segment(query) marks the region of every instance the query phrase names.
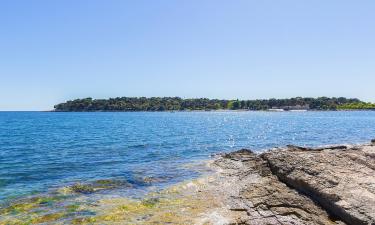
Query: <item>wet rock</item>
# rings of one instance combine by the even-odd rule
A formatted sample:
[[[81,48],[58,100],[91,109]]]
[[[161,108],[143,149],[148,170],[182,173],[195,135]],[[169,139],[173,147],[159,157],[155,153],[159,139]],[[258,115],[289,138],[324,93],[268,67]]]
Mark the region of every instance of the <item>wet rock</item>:
[[[119,188],[128,187],[132,187],[132,185],[128,182],[124,180],[110,179],[100,179],[102,180],[97,180],[92,183],[93,188],[96,190],[105,190]]]
[[[101,180],[97,180],[90,183],[76,183],[69,187],[68,190],[75,193],[85,194],[89,194],[100,191],[105,190],[109,190],[118,188],[122,188],[126,187],[127,188],[132,187],[132,185],[126,181],[122,180],[110,179],[103,179]]]
[[[356,224],[360,225],[375,224],[375,147],[370,145],[361,145],[363,146],[345,147],[340,146],[314,149],[308,150],[294,147],[275,151],[269,151],[260,156],[267,161],[272,173],[277,176],[279,180],[313,200],[319,203],[319,205],[332,215],[340,219],[348,224]]]
[[[76,205],[70,198],[83,199],[77,193],[88,194],[98,191],[132,186],[126,181],[111,179],[76,184],[64,188],[55,195],[39,196],[22,201],[17,201],[4,208],[0,207],[0,224],[20,224],[29,223],[52,224],[60,223],[109,224],[206,224],[293,225],[332,225],[336,224],[375,225],[375,144],[353,146],[333,146],[318,148],[291,146],[271,150],[260,155],[246,149],[222,155],[208,163],[215,172],[191,181],[185,182],[160,192],[151,193],[143,199],[138,200],[123,198],[103,198],[94,203]],[[29,222],[29,214],[36,216]],[[142,182],[147,182],[148,178],[143,176]],[[153,178],[149,182],[156,182]],[[64,203],[65,197],[69,199]]]
[[[135,176],[133,177],[133,181],[136,185],[147,186],[154,185],[152,184],[164,182],[168,180],[168,177],[164,177],[146,176]]]
[[[156,177],[149,176],[147,177],[143,177],[140,179],[141,181],[142,182],[149,185],[153,183],[163,182],[164,180],[164,179]]]
[[[152,198],[144,199],[142,202],[143,205],[147,207],[154,207],[158,202],[159,204],[159,198],[154,198],[156,197]]]
[[[70,188],[73,192],[77,193],[88,194],[93,193],[95,191],[92,185],[88,184],[76,183],[77,184],[73,184]]]

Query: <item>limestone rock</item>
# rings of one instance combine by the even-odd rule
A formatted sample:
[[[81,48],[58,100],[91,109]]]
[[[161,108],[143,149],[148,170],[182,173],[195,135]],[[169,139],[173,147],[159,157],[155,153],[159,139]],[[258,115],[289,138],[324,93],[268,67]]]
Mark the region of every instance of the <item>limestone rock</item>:
[[[292,147],[266,152],[260,156],[266,160],[271,170],[282,182],[304,194],[318,203],[328,212],[348,224],[369,225],[375,224],[375,146],[368,145],[357,146],[344,148],[342,147],[331,147],[315,149],[308,149]]]
[[[279,224],[319,224],[323,225],[344,223],[339,222],[335,222],[329,217],[328,213],[308,197],[300,194],[295,190],[290,188],[285,184],[279,181],[269,168],[267,162],[256,154],[248,150],[242,150],[227,154],[216,160],[214,164],[221,169],[221,179],[220,191],[222,191],[222,196],[227,196],[224,200],[231,210],[237,212],[242,212],[232,224],[266,225]]]

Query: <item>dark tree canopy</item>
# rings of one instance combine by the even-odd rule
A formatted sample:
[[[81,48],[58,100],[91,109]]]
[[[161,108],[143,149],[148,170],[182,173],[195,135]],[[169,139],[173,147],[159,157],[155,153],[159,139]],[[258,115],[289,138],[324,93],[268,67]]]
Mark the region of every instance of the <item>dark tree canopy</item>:
[[[352,98],[348,99],[343,97],[335,98],[322,97],[316,98],[304,98],[300,97],[285,99],[237,100],[225,100],[201,98],[189,99],[184,99],[177,97],[153,97],[149,98],[143,97],[117,97],[119,98],[99,99],[86,98],[73,100],[58,104],[54,106],[55,111],[155,111],[188,110],[216,110],[225,109],[236,110],[240,109],[245,110],[264,110],[281,108],[282,109],[300,109],[320,110],[365,109],[375,109],[375,104],[363,102],[358,99]]]

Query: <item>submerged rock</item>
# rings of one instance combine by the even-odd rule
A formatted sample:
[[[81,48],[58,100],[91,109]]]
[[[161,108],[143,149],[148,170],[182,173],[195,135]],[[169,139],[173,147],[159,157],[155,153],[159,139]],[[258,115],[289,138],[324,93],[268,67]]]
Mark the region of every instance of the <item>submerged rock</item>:
[[[222,224],[275,225],[332,225],[336,224],[375,225],[375,144],[366,145],[350,146],[345,145],[316,148],[293,146],[274,149],[261,154],[245,149],[219,156],[209,162],[210,167],[214,172],[191,181],[180,183],[161,191],[150,193],[142,199],[117,198],[110,195],[91,202],[90,195],[84,196],[80,194],[97,193],[93,196],[112,192],[98,191],[132,186],[126,181],[111,179],[76,184],[66,187],[55,195],[39,196],[16,202],[0,210],[0,224],[192,224]],[[142,182],[155,181],[145,177]],[[90,199],[86,203],[84,199]]]
[[[119,188],[124,188],[124,187],[128,188],[133,186],[128,182],[123,180],[109,179],[103,179],[101,180],[97,180],[90,183],[76,183],[68,187],[68,192],[70,191],[74,193],[86,194],[90,194],[96,192],[104,190],[109,190]]]
[[[102,180],[97,180],[92,183],[93,186],[95,190],[106,189],[111,189],[128,187],[132,187],[132,184],[124,180],[108,179],[100,179]]]
[[[94,192],[94,188],[91,186],[93,185],[78,183],[74,184],[69,188],[72,190],[72,191],[76,193],[89,194]]]

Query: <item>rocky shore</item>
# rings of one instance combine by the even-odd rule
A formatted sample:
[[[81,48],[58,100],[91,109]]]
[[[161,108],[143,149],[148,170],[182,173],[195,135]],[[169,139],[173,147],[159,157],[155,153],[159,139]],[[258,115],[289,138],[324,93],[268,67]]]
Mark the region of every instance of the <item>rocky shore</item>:
[[[294,146],[273,149],[261,154],[257,154],[246,149],[222,155],[212,163],[212,167],[217,169],[217,176],[210,186],[215,189],[214,191],[223,203],[222,207],[227,209],[226,214],[230,221],[222,221],[222,224],[249,224],[253,225],[274,224],[338,224],[371,225],[375,224],[375,140],[370,144],[351,146],[346,145],[317,148],[309,148]]]
[[[219,155],[212,160],[186,166],[199,170],[203,175],[196,179],[179,183],[160,191],[154,191],[139,199],[134,199],[104,194],[109,190],[115,190],[121,188],[131,188],[128,183],[114,180],[98,180],[93,183],[85,184],[80,183],[60,189],[47,195],[18,200],[4,208],[0,208],[0,224],[130,224],[163,224],[232,225],[237,224],[260,225],[330,225],[339,224],[362,225],[375,225],[375,139],[368,144],[351,146],[346,145],[312,148],[293,146],[272,149],[259,154],[246,149]]]

